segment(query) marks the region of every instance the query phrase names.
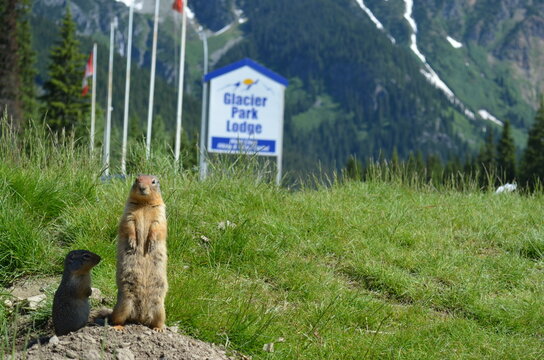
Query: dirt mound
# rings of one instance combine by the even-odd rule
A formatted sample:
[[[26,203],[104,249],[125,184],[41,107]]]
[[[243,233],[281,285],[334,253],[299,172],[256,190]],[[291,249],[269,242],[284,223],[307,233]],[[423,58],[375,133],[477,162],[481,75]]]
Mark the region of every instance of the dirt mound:
[[[85,327],[76,332],[63,336],[58,337],[54,336],[43,344],[36,343],[28,349],[20,352],[9,359],[83,359],[94,360],[111,359],[122,360],[145,359],[224,360],[233,359],[227,355],[225,350],[218,346],[209,344],[177,333],[175,328],[168,328],[163,332],[157,332],[140,325],[127,325],[123,331],[117,331],[109,326],[93,326]]]

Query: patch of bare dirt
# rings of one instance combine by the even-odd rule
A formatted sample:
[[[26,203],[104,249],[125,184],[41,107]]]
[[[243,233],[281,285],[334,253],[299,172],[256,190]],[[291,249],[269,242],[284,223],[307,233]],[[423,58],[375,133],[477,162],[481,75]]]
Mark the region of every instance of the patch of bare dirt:
[[[20,359],[49,359],[53,360],[68,359],[102,360],[109,359],[123,360],[144,359],[165,359],[202,360],[226,360],[235,358],[228,355],[226,350],[216,345],[206,343],[178,333],[176,327],[170,327],[162,332],[157,332],[141,325],[126,325],[123,331],[118,331],[109,326],[89,326],[64,336],[54,336],[42,344],[36,343],[27,349],[7,358],[11,360]]]
[[[19,280],[9,288],[3,290],[0,299],[12,314],[12,327],[18,328],[15,346],[18,352],[6,357],[11,360],[20,359],[45,359],[49,360],[66,359],[105,360],[113,359],[122,360],[154,359],[213,360],[248,359],[242,355],[233,353],[219,346],[201,341],[178,333],[177,327],[168,327],[161,333],[141,325],[126,325],[123,331],[116,331],[110,326],[104,326],[104,319],[93,319],[100,314],[105,314],[112,311],[107,309],[93,309],[89,325],[77,331],[64,336],[43,337],[39,339],[30,340],[30,346],[24,345],[29,338],[41,334],[53,334],[52,322],[48,319],[35,329],[33,313],[51,303],[46,298],[51,296],[58,285],[59,278],[53,277],[45,278],[28,278]],[[99,289],[93,288],[92,301],[96,304],[104,304],[104,299]],[[30,333],[25,333],[26,329],[31,329]]]

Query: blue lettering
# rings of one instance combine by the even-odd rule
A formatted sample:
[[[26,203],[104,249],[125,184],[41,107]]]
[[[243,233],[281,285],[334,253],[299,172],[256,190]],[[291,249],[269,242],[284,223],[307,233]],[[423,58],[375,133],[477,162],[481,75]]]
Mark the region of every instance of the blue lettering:
[[[258,110],[254,108],[248,109],[241,109],[235,106],[233,106],[231,110],[231,118],[248,119],[258,120]]]
[[[260,134],[262,133],[262,125],[260,124],[255,125],[255,124],[244,121],[240,123],[236,122],[232,122],[229,120],[227,120],[226,125],[226,130],[227,132],[247,134],[249,135]]]
[[[250,106],[261,107],[265,107],[268,99],[265,97],[261,97],[253,95],[247,96],[241,96],[234,93],[224,93],[223,98],[223,102],[227,105]]]

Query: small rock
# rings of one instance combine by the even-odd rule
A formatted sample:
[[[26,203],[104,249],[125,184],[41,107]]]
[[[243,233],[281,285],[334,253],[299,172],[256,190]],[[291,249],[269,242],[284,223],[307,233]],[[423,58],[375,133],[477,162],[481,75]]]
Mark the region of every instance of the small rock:
[[[231,222],[228,220],[224,221],[222,221],[218,223],[218,229],[223,230],[227,229],[228,228],[235,228],[237,225],[235,223]]]
[[[96,300],[100,302],[101,302],[105,299],[104,298],[100,289],[96,288],[91,288],[92,292],[90,298],[91,299]]]
[[[135,358],[134,354],[127,348],[119,348],[121,349],[117,349],[116,355],[116,359],[119,360],[134,360]]]
[[[173,326],[169,327],[169,330],[175,333],[178,333],[179,331],[179,327],[177,326]]]
[[[92,349],[86,353],[86,360],[101,360],[100,352],[99,351],[95,349]]]
[[[93,344],[97,343],[96,342],[93,338],[92,336],[88,335],[82,335],[80,338],[81,340],[75,343]]]
[[[13,306],[13,302],[11,300],[7,299],[4,301],[4,305],[8,308],[12,308]]]
[[[514,183],[514,184],[507,183],[497,188],[495,193],[497,194],[504,193],[509,193],[515,191],[517,188],[517,184]]]
[[[211,240],[207,237],[203,235],[201,235],[200,239],[203,243],[207,244],[211,242]]]
[[[285,338],[281,337],[277,339],[276,342],[281,343],[285,342]]]
[[[126,343],[122,343],[118,345],[122,348],[129,348],[131,344],[132,343],[127,342]]]
[[[28,303],[28,307],[33,310],[36,310],[42,303],[46,299],[46,295],[45,294],[41,294],[39,295],[33,296],[26,299]]]
[[[66,357],[72,359],[77,359],[78,357],[77,353],[73,352],[75,351],[67,350],[65,353]]]
[[[49,341],[49,344],[55,346],[59,344],[60,342],[59,338],[55,335],[56,336],[51,337]]]
[[[263,351],[271,353],[275,352],[274,351],[274,343],[268,343],[263,346]]]

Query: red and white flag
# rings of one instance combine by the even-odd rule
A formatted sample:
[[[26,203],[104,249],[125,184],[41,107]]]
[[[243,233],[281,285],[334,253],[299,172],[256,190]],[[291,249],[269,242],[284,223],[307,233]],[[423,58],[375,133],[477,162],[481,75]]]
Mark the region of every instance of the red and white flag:
[[[91,53],[87,63],[85,67],[85,71],[82,84],[82,96],[86,96],[88,93],[89,89],[88,78],[92,76],[94,72],[93,63],[93,53]]]
[[[174,0],[174,3],[172,5],[172,9],[180,13],[184,12],[183,11],[183,0]]]

